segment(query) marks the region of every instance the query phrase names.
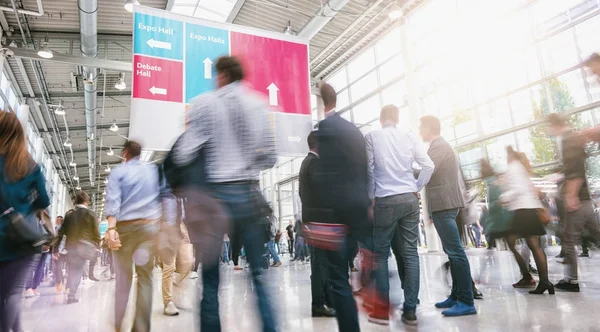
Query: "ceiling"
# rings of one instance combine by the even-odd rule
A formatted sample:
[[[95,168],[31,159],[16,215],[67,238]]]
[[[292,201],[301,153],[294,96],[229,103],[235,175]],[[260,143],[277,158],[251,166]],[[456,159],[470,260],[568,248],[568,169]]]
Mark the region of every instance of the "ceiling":
[[[108,70],[101,73],[97,82],[97,131],[96,142],[97,150],[96,178],[92,187],[89,174],[87,142],[82,71],[80,66],[72,64],[14,58],[9,58],[5,65],[12,71],[12,78],[18,87],[17,95],[26,99],[31,108],[31,118],[44,139],[47,150],[54,155],[54,163],[63,181],[68,184],[71,191],[79,184],[72,178],[78,175],[80,188],[91,193],[104,190],[105,166],[119,164],[120,149],[129,133],[129,110],[131,90],[131,73],[125,76],[127,88],[121,92],[113,87],[120,73]],[[394,24],[387,16],[393,0],[351,0],[342,9],[336,8],[337,14],[310,40],[311,75],[315,81],[330,73]],[[293,31],[299,32],[310,19],[323,12],[322,6],[328,6],[328,0],[258,0],[139,0],[145,6],[182,12],[188,5],[196,17],[204,17],[272,31],[281,32],[290,23]],[[78,4],[76,0],[42,0],[45,15],[38,17],[30,15],[15,15],[14,11],[0,11],[0,24],[9,42],[14,41],[18,47],[32,48],[47,38],[53,52],[81,57]],[[97,30],[98,34],[98,58],[132,62],[132,15],[123,9],[124,0],[98,0]],[[37,0],[13,0],[16,7],[33,11],[38,11]],[[67,112],[65,117],[56,116],[49,105],[56,105],[62,100]],[[62,145],[68,134],[72,143],[72,153]],[[220,13],[209,5],[217,2],[230,2],[219,5],[220,10],[227,10]],[[114,121],[120,129],[115,134],[108,129]],[[0,5],[11,7],[11,0],[0,0]],[[165,154],[155,153],[152,160],[160,160]],[[77,164],[76,170],[68,166],[72,158]],[[417,1],[399,1],[404,7]],[[114,157],[105,153],[111,148],[115,151]]]

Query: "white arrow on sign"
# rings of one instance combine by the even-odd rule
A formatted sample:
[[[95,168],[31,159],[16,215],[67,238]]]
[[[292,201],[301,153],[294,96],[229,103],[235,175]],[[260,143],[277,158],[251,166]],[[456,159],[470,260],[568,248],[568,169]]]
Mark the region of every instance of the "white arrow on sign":
[[[288,136],[288,141],[291,142],[299,143],[301,140],[301,138],[297,136]]]
[[[267,88],[268,91],[269,89],[269,102],[271,106],[277,106],[278,104],[278,93],[279,89],[277,87],[274,83],[271,83]]]
[[[171,43],[167,42],[163,42],[155,40],[152,38],[148,40],[147,43],[151,48],[157,48],[171,50]]]
[[[207,57],[203,62],[204,64],[204,78],[207,79],[211,79],[212,77],[212,65],[213,63],[210,58]]]
[[[159,95],[166,95],[167,93],[167,89],[161,88],[157,88],[154,86],[150,88],[149,91],[154,95],[158,94]]]

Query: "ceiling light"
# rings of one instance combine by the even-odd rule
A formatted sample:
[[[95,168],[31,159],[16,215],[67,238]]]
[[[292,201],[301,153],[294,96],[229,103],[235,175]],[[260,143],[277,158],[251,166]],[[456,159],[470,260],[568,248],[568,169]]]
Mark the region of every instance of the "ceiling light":
[[[126,10],[131,13],[133,10],[134,5],[140,5],[139,1],[137,0],[127,0],[124,6],[125,10]]]
[[[297,34],[293,31],[291,24],[291,21],[288,21],[288,25],[284,28],[283,33],[286,35],[293,35]]]
[[[114,120],[113,123],[109,129],[112,132],[116,132],[120,129],[119,128],[116,123],[116,120]]]
[[[54,113],[57,115],[64,115],[66,114],[66,110],[65,112],[63,104],[62,100],[61,100],[56,108],[55,107]]]
[[[388,13],[388,18],[392,20],[396,20],[402,18],[404,14],[401,8],[396,4],[391,8],[393,9]]]
[[[106,191],[104,191],[103,194],[103,196],[106,196]]]
[[[72,143],[71,143],[69,138],[67,138],[67,139],[64,143],[63,145],[66,147],[72,147]]]
[[[74,181],[79,181],[79,179],[78,175],[75,175],[73,178]]]
[[[39,56],[45,59],[48,59],[53,58],[53,53],[51,49],[48,44],[48,38],[46,37],[44,41],[45,42],[42,42],[41,46],[37,53],[38,55]]]
[[[108,179],[105,179],[104,182],[104,184],[108,184]],[[104,200],[104,199],[103,198],[103,200]]]
[[[115,83],[114,87],[119,90],[121,91],[127,88],[125,81],[124,82],[125,74],[120,72],[118,81]]]
[[[69,166],[74,167],[78,166],[77,165],[76,161],[75,163],[74,160],[70,160],[72,161],[69,163]]]
[[[78,185],[75,189],[79,191],[81,191],[81,187],[79,186]]]
[[[111,169],[109,165],[107,165],[105,169],[105,172],[110,173]]]
[[[108,156],[114,156],[114,152],[111,147],[107,153]]]

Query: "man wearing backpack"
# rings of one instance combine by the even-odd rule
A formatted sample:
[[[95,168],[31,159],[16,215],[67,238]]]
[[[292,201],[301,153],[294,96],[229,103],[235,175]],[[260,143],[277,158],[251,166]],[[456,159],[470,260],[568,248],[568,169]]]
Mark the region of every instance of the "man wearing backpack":
[[[262,323],[263,331],[276,331],[276,324],[272,305],[265,281],[261,278],[264,248],[264,226],[261,222],[272,213],[259,189],[259,172],[273,167],[277,159],[273,132],[270,124],[269,107],[264,97],[251,90],[241,82],[246,74],[237,57],[223,56],[216,61],[217,81],[217,90],[198,96],[188,115],[187,131],[182,135],[171,151],[174,164],[183,169],[190,165],[198,167],[192,174],[205,172],[205,185],[187,188],[186,221],[193,242],[215,242],[212,246],[206,245],[202,257],[203,295],[201,305],[201,328],[202,332],[221,331],[218,296],[219,276],[219,257],[224,233],[229,232],[230,236],[241,236],[251,270]],[[231,221],[231,230],[222,229],[215,219],[221,217],[219,201],[221,201],[225,218]],[[203,165],[196,165],[200,155],[204,160]],[[195,225],[209,223],[211,227],[195,227]],[[206,203],[215,200],[214,204]]]

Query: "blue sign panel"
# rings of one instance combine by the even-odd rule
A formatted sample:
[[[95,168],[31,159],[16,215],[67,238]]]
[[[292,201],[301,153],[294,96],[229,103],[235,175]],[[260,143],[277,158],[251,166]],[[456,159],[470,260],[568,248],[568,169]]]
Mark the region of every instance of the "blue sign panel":
[[[154,57],[158,57],[177,60],[183,60],[183,22],[145,14],[135,13],[134,24],[134,53],[146,55]]]
[[[186,48],[185,53],[186,103],[198,95],[216,89],[216,72],[214,64],[219,56],[229,55],[229,31],[198,25],[187,23],[185,42]]]

